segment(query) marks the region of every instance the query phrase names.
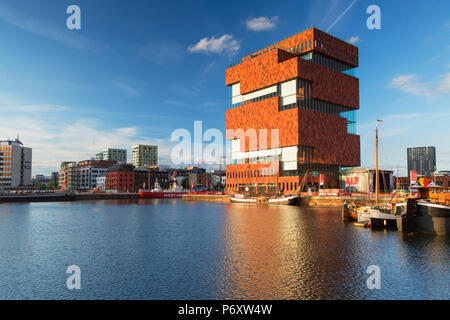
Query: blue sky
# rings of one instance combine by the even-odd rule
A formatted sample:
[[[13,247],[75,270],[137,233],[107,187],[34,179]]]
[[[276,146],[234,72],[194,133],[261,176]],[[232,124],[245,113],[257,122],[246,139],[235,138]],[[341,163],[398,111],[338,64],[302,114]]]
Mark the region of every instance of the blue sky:
[[[33,174],[54,172],[63,160],[84,160],[107,147],[123,147],[130,150],[132,144],[147,143],[160,145],[160,163],[168,163],[171,149],[170,136],[174,129],[183,128],[193,131],[194,120],[203,120],[203,128],[225,129],[225,111],[229,104],[229,90],[225,85],[225,69],[231,63],[237,62],[241,57],[308,28],[314,26],[344,40],[353,42],[359,47],[360,109],[357,114],[357,133],[361,135],[361,166],[374,166],[373,137],[376,117],[384,120],[381,130],[381,165],[387,169],[399,166],[402,174],[406,174],[406,147],[436,145],[438,170],[450,169],[450,26],[450,1],[367,1],[363,0],[265,1],[65,1],[8,1],[0,2],[0,139],[15,137],[18,131],[25,145],[33,148]],[[67,30],[66,25],[66,7],[75,3],[81,7],[81,30]],[[366,7],[376,3],[381,9],[381,30],[368,30]]]

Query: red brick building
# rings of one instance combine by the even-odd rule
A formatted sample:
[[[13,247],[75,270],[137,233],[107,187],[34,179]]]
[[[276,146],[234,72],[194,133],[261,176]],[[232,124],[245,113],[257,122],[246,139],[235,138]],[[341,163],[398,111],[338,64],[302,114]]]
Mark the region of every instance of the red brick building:
[[[119,164],[110,168],[106,173],[106,177],[105,190],[115,190],[119,192],[134,192],[134,184],[135,180],[134,173],[134,166],[131,164]]]
[[[286,194],[293,194],[298,188],[305,176],[306,185],[318,184],[320,174],[325,174],[325,185],[336,188],[339,184],[339,167],[360,166],[360,137],[355,134],[355,111],[359,109],[359,80],[351,74],[358,65],[358,48],[317,29],[312,28],[243,58],[240,64],[231,67],[226,70],[226,85],[231,87],[231,107],[226,113],[227,140],[231,142],[231,164],[227,166],[227,191],[232,192],[248,189],[254,192],[270,192],[281,191]]]

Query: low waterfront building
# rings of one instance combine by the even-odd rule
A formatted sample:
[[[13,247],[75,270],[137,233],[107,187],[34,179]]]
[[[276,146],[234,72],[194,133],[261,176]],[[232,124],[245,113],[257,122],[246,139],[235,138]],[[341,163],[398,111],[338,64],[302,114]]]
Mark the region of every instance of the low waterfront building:
[[[59,183],[59,172],[52,172],[50,175],[50,183],[54,188],[58,187]]]
[[[345,169],[341,169],[340,182],[340,188],[348,192],[367,193],[375,193],[375,188],[376,180],[375,178],[376,174],[376,170],[368,168],[347,168]],[[394,187],[393,174],[393,170],[379,170],[379,191],[385,193],[391,193]]]
[[[136,145],[132,147],[132,164],[137,168],[146,168],[150,166],[158,166],[158,147],[153,145]]]
[[[107,170],[106,174],[106,178],[105,189],[108,190],[114,190],[120,192],[129,192],[134,191],[135,187],[134,182],[134,166],[131,164],[116,164]]]
[[[212,181],[212,176],[210,173],[202,172],[200,173],[189,173],[188,176],[189,188],[193,188],[191,187],[193,186],[195,190],[203,188],[209,190],[210,190],[213,184]]]
[[[211,178],[213,187],[217,189],[224,189],[226,185],[226,172],[224,171],[221,172],[217,171],[212,171],[211,174]]]
[[[134,171],[135,172],[134,177],[134,183],[136,191],[140,188],[143,188],[145,183],[145,189],[149,189],[148,188],[150,182],[150,189],[153,189],[155,187],[155,183],[157,180],[161,188],[165,189],[169,188],[171,182],[168,171],[160,171],[158,167],[151,167],[150,169],[140,168],[135,168]],[[149,172],[150,174],[150,180],[149,177]]]
[[[0,140],[0,188],[8,187],[12,188],[31,185],[32,155],[32,148],[24,147],[22,142],[18,138],[14,140]]]
[[[79,185],[79,190],[91,190],[97,188],[97,184],[96,179],[98,177],[105,176],[108,169],[117,163],[117,161],[101,160],[85,160],[78,163]]]
[[[32,177],[32,185],[42,189],[45,188],[49,188],[51,183],[50,177],[46,176],[42,174],[37,174]]]

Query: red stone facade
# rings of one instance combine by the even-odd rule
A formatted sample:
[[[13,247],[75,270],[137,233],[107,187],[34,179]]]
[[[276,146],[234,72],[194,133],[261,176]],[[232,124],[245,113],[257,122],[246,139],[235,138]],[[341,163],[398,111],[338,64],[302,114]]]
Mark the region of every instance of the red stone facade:
[[[351,111],[359,109],[359,79],[327,66],[305,59],[299,55],[309,52],[319,53],[329,59],[344,64],[349,68],[358,67],[358,48],[350,44],[329,35],[317,29],[312,28],[255,53],[242,59],[241,63],[226,70],[226,85],[230,86],[240,82],[240,94],[245,95],[295,78],[310,84],[310,98],[323,103],[344,108]],[[315,165],[315,168],[333,168],[335,174],[329,174],[325,181],[331,185],[339,182],[336,176],[339,166],[351,167],[360,165],[360,139],[358,135],[347,133],[347,119],[333,113],[297,107],[285,110],[280,108],[280,96],[275,96],[255,102],[248,102],[226,111],[227,140],[241,138],[240,152],[266,149],[271,147],[270,129],[279,129],[279,147],[296,146],[313,150],[309,165]],[[285,176],[278,174],[263,173],[265,168],[269,168],[269,164],[253,163],[227,165],[227,190],[231,192],[239,190],[239,185],[249,186],[258,184],[258,188],[269,190],[269,185],[274,186],[286,193],[294,193],[304,178],[304,174],[299,168],[296,175]],[[239,129],[243,132],[253,128],[257,134],[261,128],[267,130],[267,143],[258,139],[256,145],[251,145],[248,140],[236,134]],[[297,99],[301,99],[304,93],[300,87],[297,93]],[[310,177],[305,181],[318,182],[318,176]],[[302,163],[301,154],[297,162]]]
[[[133,192],[135,187],[134,170],[133,165],[122,165],[111,168],[106,174],[105,190],[115,190],[118,192]]]

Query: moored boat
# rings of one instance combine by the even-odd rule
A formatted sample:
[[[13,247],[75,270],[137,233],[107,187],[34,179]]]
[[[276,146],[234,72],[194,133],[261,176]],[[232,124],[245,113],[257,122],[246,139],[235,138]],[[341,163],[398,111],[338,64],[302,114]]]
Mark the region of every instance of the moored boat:
[[[342,217],[344,221],[351,221],[361,223],[369,222],[370,218],[369,211],[370,207],[368,206],[357,206],[357,205],[353,203],[347,204],[349,203],[345,202],[342,211]]]
[[[379,228],[397,230],[397,215],[394,214],[389,212],[383,212],[382,210],[373,208],[369,211],[370,215],[370,224],[372,228]]]
[[[421,200],[422,201],[417,201],[417,209],[419,216],[423,216],[427,215],[433,217],[441,217],[450,218],[450,207],[449,205],[439,204]]]
[[[272,198],[263,196],[257,197],[248,197],[242,194],[236,194],[230,198],[231,203],[252,204],[256,204],[279,205],[297,205],[299,202],[299,195],[289,196],[285,196]]]
[[[419,198],[416,203],[417,212],[416,219],[416,231],[421,233],[444,234],[450,234],[450,189],[446,187],[442,187],[426,182],[425,181],[424,186],[417,188],[419,194]]]
[[[148,198],[163,199],[167,199],[180,198],[185,194],[188,192],[165,191],[159,191],[161,192],[156,191],[153,191],[139,190],[139,194],[141,198]]]
[[[163,190],[160,186],[160,185],[157,178],[154,185],[154,189],[150,190],[141,189],[138,191],[141,198],[160,199],[167,199],[182,198],[183,195],[187,193],[187,192],[177,186],[175,177],[174,175],[174,180],[172,188],[172,190]],[[149,184],[150,186],[150,182],[149,180]]]

